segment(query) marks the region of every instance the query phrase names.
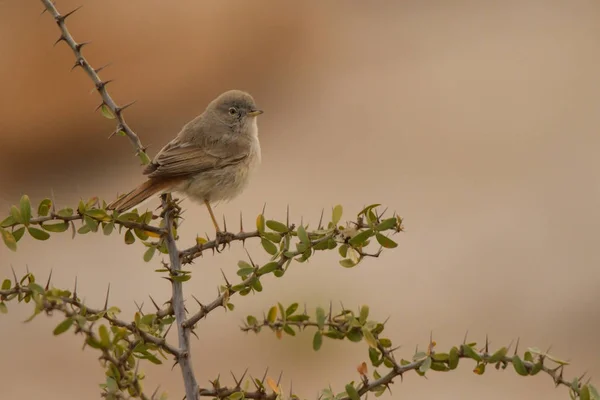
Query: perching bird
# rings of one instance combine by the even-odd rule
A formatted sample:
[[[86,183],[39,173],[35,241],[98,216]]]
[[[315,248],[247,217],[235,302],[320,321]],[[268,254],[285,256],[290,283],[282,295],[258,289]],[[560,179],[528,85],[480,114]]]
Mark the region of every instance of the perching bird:
[[[260,164],[261,154],[256,117],[264,112],[256,106],[251,94],[237,90],[230,90],[220,95],[209,104],[203,113],[185,125],[175,138],[164,146],[142,173],[148,176],[147,181],[110,204],[106,208],[122,212],[134,207],[155,194],[179,192],[206,205],[217,232],[221,231],[209,203],[224,200],[229,200],[241,193],[248,183],[252,171]]]

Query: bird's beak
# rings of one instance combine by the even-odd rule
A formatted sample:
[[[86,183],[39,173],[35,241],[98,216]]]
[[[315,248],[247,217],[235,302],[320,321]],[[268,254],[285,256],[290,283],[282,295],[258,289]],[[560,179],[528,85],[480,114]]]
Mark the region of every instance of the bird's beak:
[[[252,111],[248,112],[248,115],[254,117],[264,113],[264,111],[262,110],[257,109],[255,110],[250,110]]]

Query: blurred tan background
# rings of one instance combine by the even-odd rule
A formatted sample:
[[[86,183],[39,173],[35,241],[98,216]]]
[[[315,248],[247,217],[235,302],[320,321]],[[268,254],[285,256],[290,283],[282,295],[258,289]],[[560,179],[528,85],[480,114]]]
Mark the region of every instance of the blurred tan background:
[[[245,335],[237,328],[248,313],[260,314],[276,301],[305,303],[309,309],[340,300],[347,306],[370,305],[374,318],[391,317],[386,329],[393,342],[404,346],[398,353],[410,358],[416,345],[425,346],[432,330],[441,350],[461,342],[466,329],[472,339],[483,341],[487,332],[497,348],[520,336],[521,348],[554,346],[552,352],[572,361],[568,377],[587,371],[599,378],[597,330],[599,326],[600,133],[600,3],[585,1],[536,1],[320,2],[80,1],[61,0],[57,5],[63,13],[83,3],[85,7],[67,21],[76,41],[94,41],[83,53],[95,67],[114,62],[100,76],[115,80],[108,89],[120,105],[138,99],[125,116],[153,155],[216,95],[232,87],[250,91],[266,113],[259,119],[264,162],[250,188],[239,198],[216,209],[233,221],[242,210],[249,227],[266,200],[268,217],[283,217],[288,203],[294,219],[317,222],[321,208],[341,203],[350,217],[365,204],[381,202],[405,216],[406,233],[399,236],[399,247],[348,271],[338,266],[336,254],[315,256],[310,264],[295,264],[282,279],[266,278],[263,293],[235,300],[235,312],[216,311],[201,323],[193,348],[195,367],[201,386],[221,373],[223,383],[230,383],[229,370],[261,376],[267,365],[275,378],[283,369],[285,390],[291,378],[298,394],[311,398],[330,383],[339,392],[347,381],[358,378],[355,366],[368,359],[365,344],[326,342],[318,354],[310,350],[312,334],[278,340],[271,334]],[[39,16],[41,2],[0,1],[0,138],[0,209],[5,211],[25,192],[37,201],[53,193],[61,207],[95,195],[108,199],[140,182],[140,169],[126,138],[107,139],[115,124],[92,111],[100,101],[82,70],[69,72],[74,56],[64,43],[51,47],[59,32],[48,15]],[[79,236],[72,241],[66,233],[41,244],[26,237],[15,254],[0,245],[0,276],[9,276],[11,264],[21,275],[27,266],[43,281],[51,268],[56,286],[71,286],[75,275],[89,305],[101,306],[107,284],[111,284],[111,303],[122,307],[126,319],[149,294],[162,301],[168,299],[169,287],[142,259],[143,245],[124,246],[119,237]],[[51,331],[60,319],[41,317],[22,325],[32,307],[10,305],[10,313],[0,318],[0,384],[4,398],[82,399],[99,397],[98,383],[104,379],[94,351],[81,351],[81,338],[70,334],[54,338]],[[567,399],[566,388],[555,389],[547,375],[523,379],[510,370],[475,376],[468,361],[452,374],[431,373],[426,381],[411,373],[393,387],[393,398],[480,399]],[[186,290],[205,302],[213,300],[223,270],[233,278],[237,260],[246,257],[239,243],[224,255],[199,259]],[[180,372],[166,365],[147,368],[146,388],[151,392],[159,383],[174,399],[183,398]],[[187,220],[181,231],[183,244],[192,244],[195,234],[213,230],[203,207],[185,202]],[[252,242],[248,250],[263,263],[267,259]]]

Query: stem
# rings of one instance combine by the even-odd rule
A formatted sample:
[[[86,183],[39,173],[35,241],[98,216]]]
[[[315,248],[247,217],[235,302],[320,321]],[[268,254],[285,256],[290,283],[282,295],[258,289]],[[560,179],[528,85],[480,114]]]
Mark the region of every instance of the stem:
[[[182,282],[171,279],[172,285],[172,304],[177,326],[180,354],[177,360],[182,372],[187,400],[196,400],[198,397],[198,385],[193,370],[190,354],[190,330],[183,325],[186,319],[186,312],[184,304],[183,289]],[[164,218],[167,231],[166,242],[170,260],[170,270],[171,276],[177,276],[181,270],[181,264],[179,255],[179,251],[176,244],[173,232],[174,217],[173,215],[174,209],[169,195],[163,195],[162,200],[162,206],[165,212]]]

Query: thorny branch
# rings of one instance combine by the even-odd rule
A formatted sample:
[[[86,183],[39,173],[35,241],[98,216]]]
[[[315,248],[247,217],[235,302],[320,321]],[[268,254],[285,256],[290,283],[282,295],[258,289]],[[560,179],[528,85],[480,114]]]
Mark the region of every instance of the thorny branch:
[[[73,14],[78,8],[66,14],[61,15],[51,0],[41,0],[44,5],[46,10],[52,15],[60,30],[61,34],[56,43],[63,41],[67,43],[74,53],[76,61],[72,68],[81,67],[94,83],[96,90],[100,93],[103,102],[98,108],[105,106],[109,109],[118,122],[116,129],[111,136],[122,131],[128,137],[136,150],[136,154],[141,160],[143,164],[147,164],[151,161],[145,152],[146,148],[142,144],[139,138],[129,126],[124,119],[123,111],[134,103],[130,103],[124,106],[118,106],[106,89],[106,85],[111,81],[102,81],[98,74],[103,67],[98,69],[94,69],[80,51],[88,42],[77,43],[70,33],[65,23],[66,18]]]

